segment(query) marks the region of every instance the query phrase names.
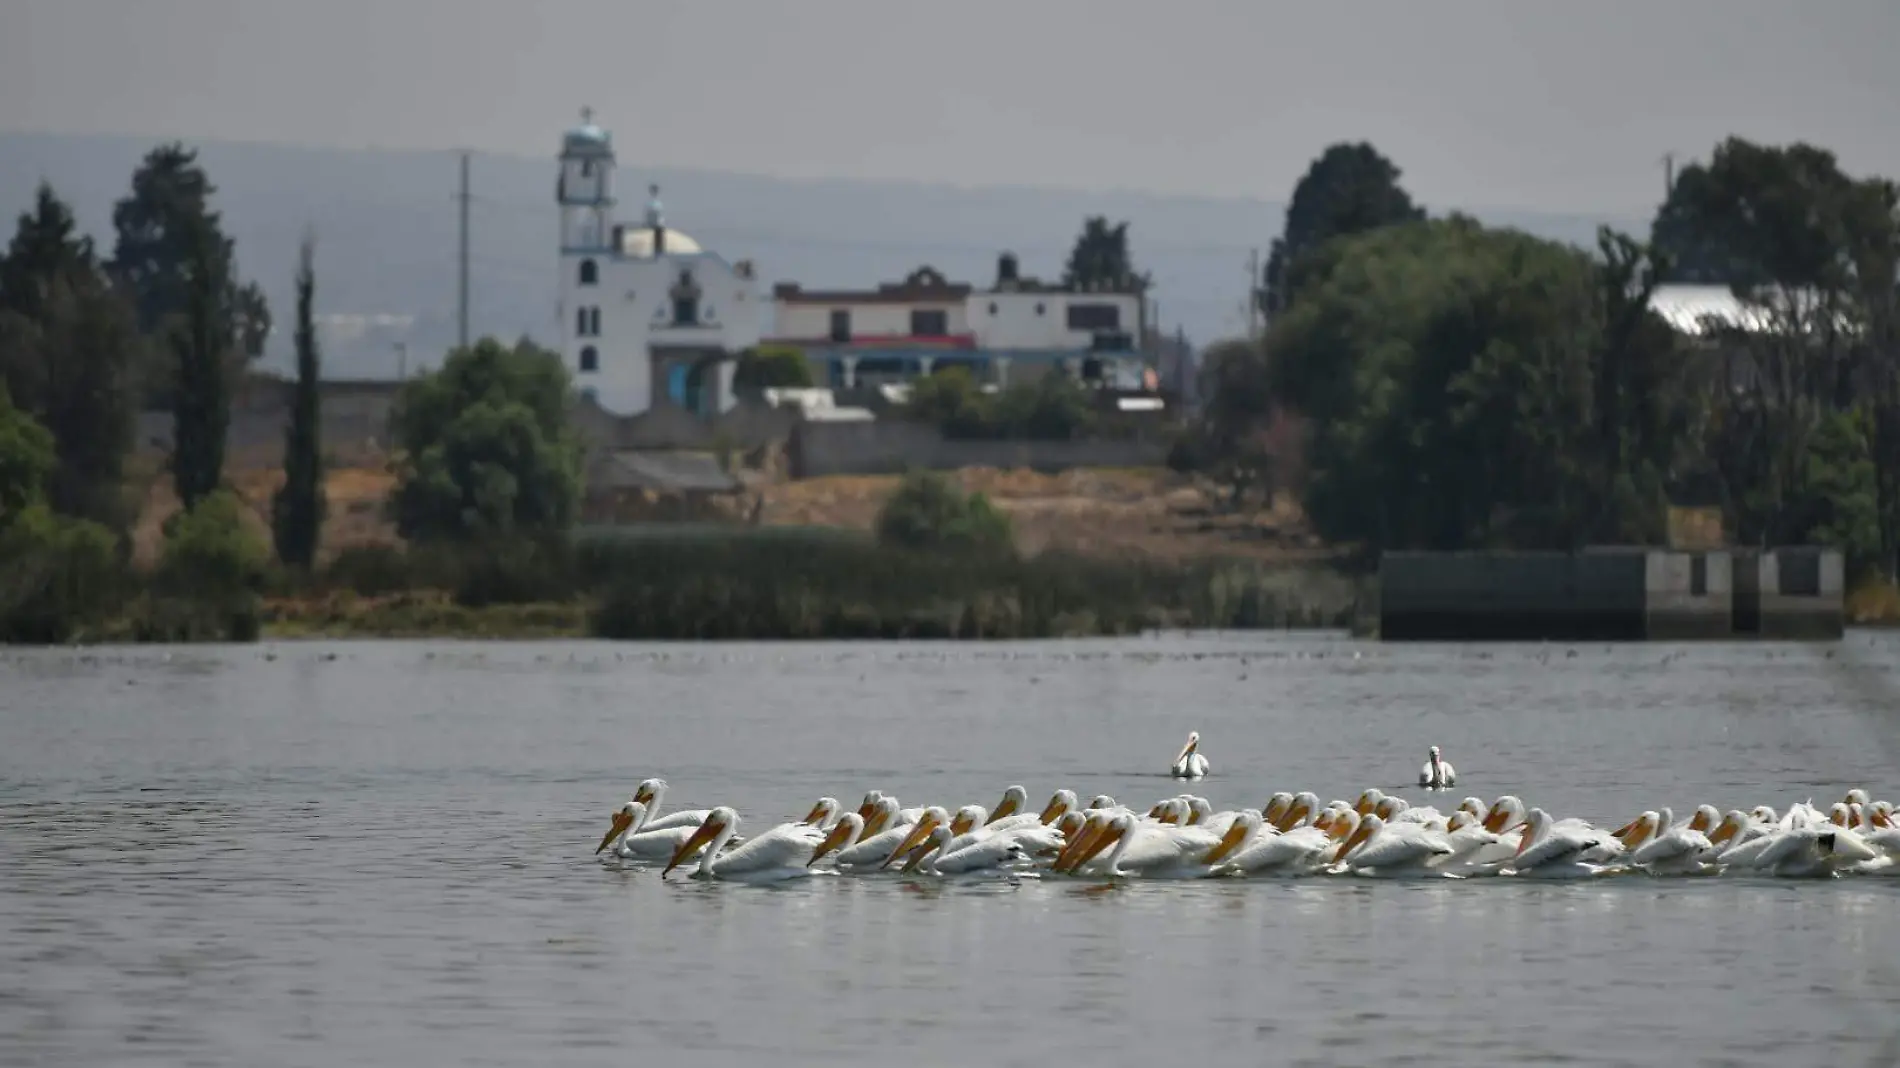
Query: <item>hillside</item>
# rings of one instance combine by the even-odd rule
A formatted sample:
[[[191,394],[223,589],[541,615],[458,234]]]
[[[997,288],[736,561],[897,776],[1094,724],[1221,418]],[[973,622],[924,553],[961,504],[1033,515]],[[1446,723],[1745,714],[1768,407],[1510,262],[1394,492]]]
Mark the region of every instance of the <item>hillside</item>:
[[[1012,188],[971,189],[905,182],[789,179],[644,167],[638,159],[622,158],[620,192],[632,203],[649,180],[661,184],[669,221],[713,249],[757,263],[763,281],[796,280],[809,286],[861,286],[895,278],[923,263],[977,283],[991,280],[998,251],[1016,251],[1030,274],[1057,275],[1085,215],[1129,219],[1136,261],[1155,276],[1162,321],[1202,342],[1240,331],[1249,249],[1268,245],[1284,212],[1278,201]],[[263,285],[281,319],[288,310],[297,242],[307,226],[319,239],[319,304],[330,319],[325,330],[329,374],[341,378],[394,376],[396,342],[407,342],[410,371],[431,364],[454,338],[457,160],[446,152],[353,151],[197,141],[245,272]],[[473,163],[471,290],[475,333],[550,335],[553,329],[554,130],[548,159],[481,155]],[[83,226],[110,250],[110,205],[126,191],[134,165],[153,142],[137,138],[0,133],[0,210],[10,218],[26,207],[38,180],[48,179],[73,203]],[[1641,227],[1642,221],[1488,211],[1465,209],[1485,220],[1564,240],[1589,242],[1599,221]],[[274,338],[267,366],[288,367],[288,330]]]

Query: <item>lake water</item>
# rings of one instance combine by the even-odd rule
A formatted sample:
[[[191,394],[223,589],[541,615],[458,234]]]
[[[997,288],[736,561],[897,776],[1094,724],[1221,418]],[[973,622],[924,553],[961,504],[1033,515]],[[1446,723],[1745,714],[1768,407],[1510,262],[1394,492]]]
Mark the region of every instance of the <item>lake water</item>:
[[[1852,784],[1900,797],[1900,641],[1858,634],[1839,646],[1383,647],[1334,637],[1226,636],[990,645],[697,645],[362,643],[0,652],[0,1065],[624,1064],[657,1053],[694,1063],[931,1064],[1183,1063],[1288,1064],[1872,1064],[1900,1056],[1900,878],[1801,883],[1734,878],[1396,883],[1349,879],[1103,885],[1056,878],[974,886],[895,878],[814,878],[779,889],[699,883],[592,857],[609,815],[644,776],[669,779],[668,808],[734,804],[751,830],[799,816],[822,794],[855,804],[873,786],[911,803],[993,803],[1014,782],[1040,803],[1059,785],[1144,806],[1177,790],[1161,773],[1190,728],[1200,730],[1214,773],[1196,789],[1220,807],[1258,806],[1279,788],[1352,799],[1365,786],[1403,789],[1435,742],[1460,769],[1459,795],[1515,793],[1558,814],[1621,822],[1646,807],[1835,801]]]

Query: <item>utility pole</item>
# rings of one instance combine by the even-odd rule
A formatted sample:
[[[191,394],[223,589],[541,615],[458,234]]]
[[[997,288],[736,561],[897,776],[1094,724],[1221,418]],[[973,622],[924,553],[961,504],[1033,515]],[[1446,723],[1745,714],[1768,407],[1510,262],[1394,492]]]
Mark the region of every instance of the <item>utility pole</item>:
[[[1665,174],[1665,200],[1673,194],[1675,170],[1674,159],[1674,153],[1665,153],[1662,158]]]
[[[457,319],[458,325],[458,348],[466,349],[469,343],[469,274],[470,220],[470,152],[462,151],[460,159],[460,188],[457,196],[459,212],[458,273]]]
[[[407,342],[397,341],[395,347],[398,363],[398,381],[407,381]]]

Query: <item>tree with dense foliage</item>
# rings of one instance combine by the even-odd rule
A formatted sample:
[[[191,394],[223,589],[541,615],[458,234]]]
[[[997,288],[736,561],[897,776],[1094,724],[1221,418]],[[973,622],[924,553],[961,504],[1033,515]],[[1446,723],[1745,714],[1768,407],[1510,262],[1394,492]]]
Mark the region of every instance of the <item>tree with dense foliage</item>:
[[[810,366],[801,350],[787,347],[762,346],[741,353],[735,365],[732,388],[736,396],[758,396],[767,388],[811,388],[814,384]]]
[[[59,462],[48,484],[49,504],[59,512],[92,518],[118,528],[129,520],[122,478],[123,460],[131,444],[135,402],[133,376],[146,348],[128,305],[108,282],[94,256],[91,241],[77,232],[71,211],[47,185],[40,186],[33,210],[21,215],[6,254],[0,261],[0,374],[17,404],[53,433]]]
[[[44,484],[55,463],[54,443],[51,435],[25,412],[16,407],[4,385],[0,383],[0,527],[6,526],[28,509],[41,503],[44,498]]]
[[[1426,215],[1399,183],[1401,170],[1368,142],[1334,144],[1326,149],[1309,167],[1295,187],[1287,206],[1282,234],[1273,241],[1261,281],[1259,304],[1270,321],[1290,304],[1299,284],[1299,269],[1303,257],[1333,239],[1383,227],[1422,220]]]
[[[197,275],[208,260],[224,289],[217,301],[223,321],[218,332],[234,341],[228,354],[234,361],[261,357],[271,326],[269,307],[259,287],[239,280],[233,241],[224,234],[221,216],[209,206],[216,191],[193,150],[173,142],[151,150],[133,174],[130,193],[115,205],[112,217],[117,238],[109,268],[133,300],[141,330],[158,337],[171,319],[190,315]],[[148,400],[163,400],[171,382],[164,367],[155,368],[146,383]]]
[[[906,477],[883,506],[875,523],[879,543],[898,548],[959,553],[1006,553],[1013,542],[1010,520],[980,492],[966,495],[950,476],[936,472],[914,472]]]
[[[279,559],[287,565],[308,569],[314,559],[326,510],[320,443],[320,358],[313,314],[314,288],[314,241],[307,236],[301,247],[295,283],[296,301],[295,339],[297,372],[285,445],[285,482],[272,501],[273,534]]]
[[[1875,566],[1891,575],[1900,546],[1900,327],[1896,254],[1900,247],[1900,191],[1886,179],[1856,179],[1841,170],[1832,152],[1810,145],[1765,146],[1732,137],[1718,145],[1709,161],[1684,167],[1653,225],[1653,240],[1677,259],[1673,278],[1728,285],[1753,318],[1753,324],[1712,324],[1708,343],[1722,353],[1729,373],[1709,425],[1707,453],[1716,471],[1737,538],[1748,544],[1790,543],[1817,536],[1812,480],[1838,481],[1813,460],[1824,433],[1839,439],[1839,425],[1824,430],[1835,416],[1865,408],[1864,426],[1872,453],[1881,546]]]
[[[581,449],[568,423],[569,378],[558,356],[524,339],[511,348],[487,337],[469,348],[453,351],[440,369],[404,385],[391,420],[401,453],[399,483],[392,503],[400,533],[408,539],[458,541],[505,534],[561,531],[572,524],[581,492]]]
[[[1606,440],[1627,465],[1636,455],[1629,441],[1649,442],[1649,430],[1626,405],[1613,405],[1619,425],[1606,429],[1598,418],[1604,397],[1625,398],[1658,353],[1632,346],[1665,343],[1640,306],[1609,299],[1608,289],[1626,290],[1629,277],[1609,274],[1578,249],[1457,219],[1380,229],[1335,242],[1328,251],[1330,270],[1314,276],[1267,338],[1276,393],[1312,419],[1306,510],[1324,537],[1374,548],[1572,547],[1606,526],[1660,530],[1665,504],[1657,486],[1668,474],[1641,479],[1641,490],[1618,504],[1606,499]],[[1662,406],[1661,423],[1687,419],[1688,395],[1666,393],[1643,402]],[[1614,343],[1607,319],[1612,311],[1634,318]],[[1606,373],[1601,366],[1613,349],[1630,366]]]
[[[219,488],[223,475],[229,416],[231,334],[227,303],[230,291],[224,271],[229,260],[221,253],[217,234],[207,225],[195,226],[194,256],[182,264],[185,303],[182,313],[169,322],[169,342],[176,362],[172,393],[174,444],[171,465],[177,495],[187,510]]]
[[[1129,291],[1145,290],[1150,284],[1149,278],[1134,269],[1128,238],[1129,223],[1125,221],[1111,225],[1105,216],[1093,216],[1087,218],[1071,252],[1063,277],[1064,284],[1072,288]]]

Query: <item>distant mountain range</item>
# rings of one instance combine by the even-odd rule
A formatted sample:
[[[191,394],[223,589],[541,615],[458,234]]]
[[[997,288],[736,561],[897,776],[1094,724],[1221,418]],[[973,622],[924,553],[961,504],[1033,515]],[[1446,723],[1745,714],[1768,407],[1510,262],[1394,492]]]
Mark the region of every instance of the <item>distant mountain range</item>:
[[[999,252],[1014,251],[1027,274],[1055,277],[1086,215],[1128,220],[1136,265],[1154,275],[1161,322],[1202,344],[1243,330],[1250,250],[1264,250],[1283,222],[1279,201],[1023,188],[969,188],[896,181],[810,180],[646,167],[623,148],[618,181],[624,218],[638,218],[649,181],[660,184],[669,224],[731,259],[752,259],[764,285],[787,279],[811,287],[869,287],[928,263],[953,278],[988,284]],[[192,141],[218,191],[216,203],[237,246],[240,269],[265,287],[278,323],[264,366],[288,369],[290,294],[298,240],[307,227],[315,233],[327,376],[380,379],[397,373],[397,344],[405,345],[409,372],[434,365],[455,337],[458,161],[446,152],[318,149],[268,144]],[[555,146],[546,158],[476,155],[471,166],[471,332],[551,338],[555,330]],[[138,161],[157,141],[142,138],[0,133],[0,207],[8,235],[42,177],[52,182],[105,252],[111,249],[110,213]],[[1599,222],[1646,230],[1646,220],[1463,208],[1488,223],[1515,226],[1543,236],[1590,245]]]

